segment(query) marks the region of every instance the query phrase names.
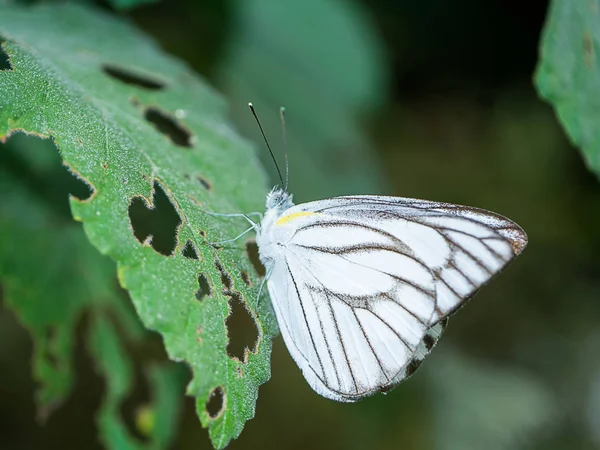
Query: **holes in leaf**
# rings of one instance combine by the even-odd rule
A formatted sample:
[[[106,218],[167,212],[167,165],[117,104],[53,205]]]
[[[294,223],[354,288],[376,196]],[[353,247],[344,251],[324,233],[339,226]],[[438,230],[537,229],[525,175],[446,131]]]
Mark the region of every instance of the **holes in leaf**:
[[[215,265],[221,276],[221,281],[224,287],[224,290],[230,290],[232,287],[232,280],[230,276],[225,270],[218,260],[215,260]]]
[[[223,412],[226,399],[225,398],[225,394],[223,389],[220,385],[214,389],[210,392],[209,398],[206,404],[206,410],[208,414],[211,419],[215,419],[219,417]]]
[[[244,363],[247,363],[247,351],[255,353],[259,336],[258,330],[254,319],[250,312],[245,305],[244,300],[240,293],[233,291],[229,297],[229,304],[230,312],[225,322],[228,332],[229,341],[227,347],[228,354],[231,358],[235,358]]]
[[[208,190],[212,190],[212,186],[211,185],[207,180],[200,176],[197,176],[196,178],[204,188]]]
[[[0,167],[8,173],[13,174],[19,181],[20,189],[24,189],[51,207],[56,214],[57,219],[73,220],[69,203],[69,193],[83,201],[88,200],[93,194],[94,188],[71,168],[61,163],[61,159],[53,140],[22,132],[15,132],[7,138],[5,143],[0,143]],[[47,155],[42,159],[41,154]]]
[[[199,260],[199,256],[197,250],[195,246],[191,240],[188,240],[182,252],[182,255],[188,259]]]
[[[13,68],[10,62],[10,58],[4,47],[4,42],[1,38],[0,41],[0,71],[4,70],[8,71],[12,71],[14,69]]]
[[[259,277],[264,277],[266,273],[265,269],[261,262],[260,262],[258,249],[257,245],[255,241],[251,240],[246,243],[246,250],[248,257],[254,268]]]
[[[152,123],[157,130],[167,136],[175,144],[179,146],[190,148],[192,147],[193,143],[192,144],[193,137],[191,133],[173,117],[163,112],[159,109],[154,107],[150,107],[145,110],[144,118]]]
[[[129,216],[135,237],[142,243],[151,245],[154,250],[166,256],[173,254],[177,244],[177,236],[178,228],[181,223],[181,219],[172,203],[158,182],[154,182],[154,191],[152,201],[148,206],[146,199],[140,196],[133,197],[129,207]]]
[[[246,271],[241,271],[241,273],[240,274],[243,281],[249,287],[253,285],[248,272]]]
[[[142,75],[131,70],[109,64],[105,64],[101,66],[103,72],[111,77],[129,85],[132,85],[146,89],[153,90],[159,90],[165,88],[165,83],[151,78],[146,75]]]
[[[76,172],[71,168],[67,166],[67,173],[70,175],[66,181],[66,186],[69,194],[81,201],[86,201],[90,199],[94,193],[94,190],[90,184],[82,178],[82,176]]]
[[[199,274],[198,279],[199,288],[195,294],[195,298],[200,301],[204,300],[205,297],[210,297],[212,293],[210,285],[205,275],[203,274]]]

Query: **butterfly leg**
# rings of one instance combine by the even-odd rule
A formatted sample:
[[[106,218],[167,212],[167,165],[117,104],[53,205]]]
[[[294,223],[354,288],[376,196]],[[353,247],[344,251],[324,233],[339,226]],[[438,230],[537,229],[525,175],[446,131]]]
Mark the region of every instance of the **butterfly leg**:
[[[257,300],[257,309],[260,304],[260,300],[263,287],[265,283],[269,279],[273,269],[274,265],[275,264],[271,264],[267,270],[265,276],[261,282],[258,293]]]
[[[236,241],[245,235],[249,232],[255,229],[254,224],[236,237],[235,238],[221,241],[208,243],[210,244],[208,245],[219,245],[227,243],[235,242]]]
[[[260,223],[256,222],[249,217],[251,215],[258,215],[262,221],[262,214],[259,212],[252,212],[247,214],[237,213],[232,213],[228,214],[224,213],[217,213],[206,211],[202,211],[211,216],[224,217],[241,217],[245,218],[247,222],[252,226],[247,229],[235,238],[216,242],[210,242],[206,244],[211,245],[218,245],[227,243],[234,242],[252,230],[258,231],[260,228]]]

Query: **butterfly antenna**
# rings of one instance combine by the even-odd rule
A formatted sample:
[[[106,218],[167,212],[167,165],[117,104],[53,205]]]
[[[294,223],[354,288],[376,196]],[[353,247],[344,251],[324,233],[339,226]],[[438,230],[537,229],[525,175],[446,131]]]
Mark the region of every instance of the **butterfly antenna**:
[[[284,150],[285,160],[285,191],[287,191],[289,182],[289,174],[288,153],[286,133],[285,114],[285,109],[282,105],[280,108],[280,113],[282,129],[282,134]]]
[[[272,150],[265,134],[263,128],[257,115],[254,108],[253,104],[250,102],[248,105],[257,123],[270,154],[273,161],[277,170],[282,186],[284,186],[284,182],[281,171],[277,162],[275,158]]]

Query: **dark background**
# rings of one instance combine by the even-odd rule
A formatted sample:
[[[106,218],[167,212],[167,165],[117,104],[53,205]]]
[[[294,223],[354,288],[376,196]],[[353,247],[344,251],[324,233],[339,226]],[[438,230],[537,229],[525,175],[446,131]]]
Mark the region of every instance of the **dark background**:
[[[595,176],[588,172],[577,150],[570,145],[550,106],[538,100],[532,81],[547,2],[453,0],[332,2],[353,5],[353,11],[367,27],[352,37],[377,49],[378,78],[361,101],[351,102],[352,111],[320,108],[322,97],[330,94],[336,104],[336,77],[319,79],[315,73],[331,71],[343,85],[345,63],[343,51],[330,58],[331,68],[323,66],[323,58],[292,58],[277,45],[278,16],[265,17],[264,35],[257,37],[258,57],[242,64],[231,56],[243,34],[243,2],[212,0],[177,0],[140,7],[126,14],[168,52],[185,60],[229,99],[232,119],[266,156],[260,137],[244,104],[255,99],[275,147],[281,151],[276,106],[286,104],[290,129],[291,188],[301,201],[330,195],[375,192],[467,204],[496,211],[518,222],[527,232],[531,241],[524,254],[451,320],[442,341],[415,376],[392,392],[349,405],[324,400],[310,390],[278,337],[274,344],[271,381],[261,388],[255,418],[248,422],[241,436],[229,448],[266,448],[499,449],[591,449],[600,446],[600,365],[598,360],[600,275],[598,212],[600,190]],[[30,374],[31,342],[11,311],[0,308],[0,448],[99,448],[92,417],[101,399],[103,383],[94,373],[82,342],[75,351],[78,373],[76,391],[43,427],[35,421],[34,384]],[[210,448],[208,437],[195,416],[193,401],[187,398],[175,448]],[[298,133],[324,137],[331,128],[337,132],[318,141],[319,156],[302,147],[311,139],[294,138],[294,125]],[[306,21],[306,41],[329,42],[326,28],[314,28]],[[300,73],[307,81],[303,89],[289,80]],[[144,386],[132,398],[132,403],[144,397]],[[362,140],[355,150],[349,137]],[[265,158],[265,168],[273,174],[272,164]],[[294,96],[306,98],[305,104],[295,103]],[[160,345],[148,352],[160,356]]]

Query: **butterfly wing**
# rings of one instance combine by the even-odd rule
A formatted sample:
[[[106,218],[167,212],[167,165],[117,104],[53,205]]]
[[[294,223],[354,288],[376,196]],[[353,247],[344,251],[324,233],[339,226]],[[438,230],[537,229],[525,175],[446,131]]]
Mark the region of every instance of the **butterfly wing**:
[[[520,227],[504,217],[483,210],[448,204],[401,198],[374,196],[356,196],[335,198],[293,206],[271,228],[273,238],[283,250],[273,265],[268,285],[272,301],[285,342],[308,382],[320,395],[339,401],[353,401],[374,393],[387,390],[412,374],[440,336],[448,316],[519,253],[526,245],[527,237]]]

